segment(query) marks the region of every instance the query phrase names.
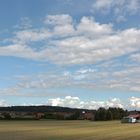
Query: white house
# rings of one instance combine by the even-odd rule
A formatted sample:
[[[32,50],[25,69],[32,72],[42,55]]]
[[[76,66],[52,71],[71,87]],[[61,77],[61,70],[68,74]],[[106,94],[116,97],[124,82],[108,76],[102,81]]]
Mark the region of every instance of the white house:
[[[123,123],[136,123],[136,118],[132,117],[128,117],[130,116],[126,117],[122,117],[124,118],[120,121]]]

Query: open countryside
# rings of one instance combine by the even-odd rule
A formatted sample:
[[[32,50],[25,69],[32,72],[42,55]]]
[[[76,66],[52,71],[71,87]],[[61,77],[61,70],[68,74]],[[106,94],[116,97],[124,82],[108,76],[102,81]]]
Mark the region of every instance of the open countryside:
[[[0,0],[0,140],[140,140],[140,0]]]
[[[22,140],[72,140],[121,140],[130,140],[134,139],[135,140],[139,140],[140,138],[140,125],[139,123],[131,124],[123,124],[119,122],[121,121],[96,121],[98,122],[92,121],[83,120],[81,121],[60,121],[48,120],[50,121],[44,120],[40,120],[38,121],[0,121],[0,139],[3,140]]]

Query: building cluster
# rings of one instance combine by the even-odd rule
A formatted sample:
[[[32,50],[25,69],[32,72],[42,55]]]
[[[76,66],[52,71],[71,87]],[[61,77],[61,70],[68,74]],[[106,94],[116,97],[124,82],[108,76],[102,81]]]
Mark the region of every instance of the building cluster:
[[[10,111],[1,111],[0,114],[0,119],[2,120],[6,119],[11,120],[33,120],[48,119],[66,120],[94,120],[94,113],[92,112],[77,112],[79,113],[75,112],[43,112],[45,113],[39,112],[26,112]]]
[[[135,111],[131,111],[133,112],[130,112],[128,116],[122,118],[121,122],[124,123],[140,123],[140,112]]]
[[[7,111],[5,112],[0,112],[0,119],[6,119],[10,120],[8,119],[19,120],[17,119],[22,120],[22,119],[25,120],[23,119],[27,120],[25,119],[29,120],[27,119],[32,120],[38,120],[44,117],[45,114],[43,113],[38,113],[32,112],[34,113],[30,112],[21,112],[11,111]]]

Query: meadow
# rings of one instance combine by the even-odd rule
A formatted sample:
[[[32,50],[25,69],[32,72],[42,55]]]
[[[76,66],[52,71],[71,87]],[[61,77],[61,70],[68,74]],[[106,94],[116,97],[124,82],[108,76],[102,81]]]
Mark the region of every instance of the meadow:
[[[45,120],[42,120],[38,121],[0,121],[0,140],[132,140],[132,139],[136,140],[140,140],[140,123],[134,124],[121,124],[120,121],[108,121],[104,122],[84,121],[57,121],[51,120],[47,121]]]

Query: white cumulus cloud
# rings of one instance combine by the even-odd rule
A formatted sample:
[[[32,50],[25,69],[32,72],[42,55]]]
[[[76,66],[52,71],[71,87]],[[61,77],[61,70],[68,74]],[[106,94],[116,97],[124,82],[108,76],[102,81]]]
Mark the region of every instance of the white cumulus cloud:
[[[130,103],[131,107],[136,108],[140,108],[140,98],[135,97],[131,97],[130,99]]]
[[[51,30],[48,25],[37,29],[31,28],[33,29],[25,29],[15,32],[13,38],[9,39],[8,45],[0,45],[0,55],[5,56],[12,56],[19,57],[41,61],[49,61],[56,64],[61,65],[66,65],[87,64],[93,64],[101,61],[108,60],[135,52],[139,50],[139,46],[140,42],[139,38],[140,34],[140,30],[135,28],[126,29],[121,31],[114,30],[111,24],[102,24],[96,21],[91,17],[82,17],[79,23],[73,25],[73,21],[71,16],[67,15],[49,15],[46,19],[52,26]],[[35,43],[39,44],[36,47]]]
[[[7,102],[4,100],[0,100],[0,107],[3,107],[8,106]]]
[[[49,105],[56,106],[68,107],[75,108],[93,109],[98,109],[100,107],[108,108],[111,107],[116,107],[123,108],[123,104],[121,103],[120,99],[114,98],[107,101],[96,101],[92,100],[87,102],[88,101],[84,101],[80,100],[81,99],[77,97],[67,96],[64,98],[59,98],[49,99],[48,102]]]
[[[76,86],[84,87],[89,88],[107,88],[122,89],[139,92],[140,90],[140,79],[139,81],[140,70],[138,62],[139,62],[140,40],[140,29],[136,28],[130,28],[121,30],[117,30],[113,28],[112,24],[108,23],[100,23],[96,21],[93,17],[87,17],[85,16],[75,23],[73,18],[69,15],[63,14],[61,15],[48,15],[45,19],[45,24],[41,26],[43,27],[26,29],[25,28],[18,30],[14,32],[14,36],[7,40],[8,42],[4,44],[0,44],[0,56],[10,56],[34,60],[40,62],[48,62],[52,64],[56,64],[59,68],[62,66],[77,66],[96,65],[99,69],[94,71],[94,67],[90,68],[90,66],[86,68],[82,67],[75,71],[71,72],[71,71],[59,73],[60,72],[54,72],[50,74],[45,74],[41,77],[32,75],[26,82],[24,81],[19,82],[15,87],[30,88],[40,88]],[[122,61],[126,56],[130,57],[128,61]]]

